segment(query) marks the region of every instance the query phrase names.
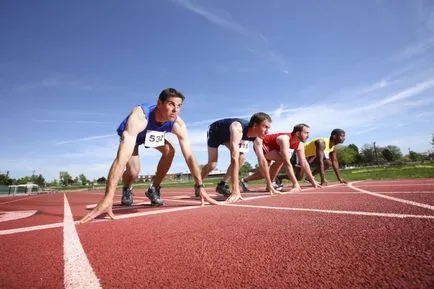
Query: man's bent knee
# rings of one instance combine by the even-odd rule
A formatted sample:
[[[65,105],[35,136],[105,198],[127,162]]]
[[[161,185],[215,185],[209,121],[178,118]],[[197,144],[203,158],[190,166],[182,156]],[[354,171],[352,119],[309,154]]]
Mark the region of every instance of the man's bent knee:
[[[208,162],[207,165],[211,170],[214,170],[217,166],[217,162]]]
[[[124,172],[129,175],[131,179],[138,179],[140,174],[140,170],[129,168]]]

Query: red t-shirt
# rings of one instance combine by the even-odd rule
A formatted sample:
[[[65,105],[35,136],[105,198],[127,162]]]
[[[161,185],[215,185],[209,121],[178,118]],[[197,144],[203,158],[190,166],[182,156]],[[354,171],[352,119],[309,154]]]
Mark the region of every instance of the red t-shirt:
[[[276,133],[274,134],[269,134],[264,137],[263,142],[263,148],[264,154],[274,150],[280,151],[280,147],[277,141],[277,137],[281,135],[289,135],[290,149],[296,150],[298,148],[300,141],[292,142],[293,137],[291,133]]]

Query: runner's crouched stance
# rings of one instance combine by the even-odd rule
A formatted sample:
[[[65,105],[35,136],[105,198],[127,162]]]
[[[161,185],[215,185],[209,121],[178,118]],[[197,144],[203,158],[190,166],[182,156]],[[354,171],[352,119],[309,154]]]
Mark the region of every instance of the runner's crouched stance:
[[[257,138],[264,138],[271,126],[271,118],[267,113],[259,112],[254,114],[249,121],[244,119],[234,118],[221,119],[216,121],[209,126],[207,143],[208,147],[208,162],[202,169],[202,179],[205,179],[212,170],[216,168],[218,159],[218,147],[223,144],[230,150],[230,165],[227,170],[226,174],[221,182],[217,186],[216,191],[221,194],[228,196],[227,202],[234,202],[242,198],[240,193],[239,182],[239,169],[245,161],[245,157],[244,153],[248,148],[248,142],[253,141]],[[228,179],[232,179],[232,191],[227,185]],[[197,190],[195,195],[198,195]]]
[[[253,174],[241,180],[244,189],[248,190],[247,182],[260,179],[264,177],[266,181],[267,189],[272,193],[276,193],[270,189],[273,187],[273,180],[275,180],[280,169],[284,166],[288,178],[292,183],[293,186],[290,192],[297,192],[301,190],[300,186],[296,177],[290,160],[294,151],[300,161],[301,166],[305,171],[309,180],[314,188],[318,188],[319,187],[314,178],[304,154],[304,142],[308,139],[310,132],[310,128],[307,124],[301,123],[294,126],[292,133],[286,132],[276,133],[267,135],[262,139],[256,139],[254,145],[256,155],[258,159],[259,169]],[[269,168],[269,164],[274,161],[272,165]]]
[[[117,131],[120,136],[120,141],[116,157],[110,169],[107,180],[105,195],[91,212],[81,219],[80,223],[86,223],[106,211],[111,219],[115,218],[112,210],[113,200],[118,182],[122,176],[123,187],[121,204],[126,205],[133,205],[132,183],[138,178],[140,170],[139,152],[138,147],[143,144],[147,147],[153,147],[162,153],[161,158],[158,164],[154,180],[152,184],[145,194],[150,200],[152,205],[159,206],[164,205],[160,195],[160,184],[171,166],[175,152],[173,145],[165,137],[165,133],[170,132],[177,136],[183,155],[193,177],[203,205],[205,200],[212,204],[220,204],[207,194],[202,183],[199,166],[192,152],[186,126],[184,122],[178,115],[185,97],[178,90],[171,88],[166,88],[160,94],[156,105],[150,105],[144,104],[136,106],[129,115],[120,125]]]

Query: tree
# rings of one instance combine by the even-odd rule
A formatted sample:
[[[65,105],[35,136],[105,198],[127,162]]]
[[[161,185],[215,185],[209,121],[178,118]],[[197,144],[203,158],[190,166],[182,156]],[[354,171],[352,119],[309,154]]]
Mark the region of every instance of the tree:
[[[82,185],[87,185],[87,184],[89,181],[84,174],[80,174],[78,177],[79,181]]]
[[[53,187],[58,186],[59,183],[58,183],[57,179],[53,179],[52,181],[47,184],[50,186],[55,186]]]
[[[21,184],[26,184],[31,182],[31,177],[27,176],[20,178],[16,180],[16,184],[20,185]]]
[[[411,161],[420,161],[424,159],[424,155],[423,154],[412,151],[410,151],[408,156]]]
[[[391,145],[389,145],[384,148],[381,149],[381,154],[385,159],[385,160],[389,162],[396,161],[402,158],[402,154],[400,149],[399,148],[399,147]]]
[[[337,153],[339,164],[343,166],[354,164],[356,160],[358,153],[354,148],[355,147],[346,146],[342,146],[337,149]]]
[[[32,183],[34,183],[41,187],[45,187],[45,178],[40,174],[37,176],[33,175],[30,179]]]
[[[245,176],[249,174],[253,169],[250,163],[246,161],[244,165],[240,168],[239,172],[240,176]]]
[[[105,177],[102,177],[98,178],[96,182],[99,184],[105,184],[106,182],[106,178]]]
[[[0,185],[4,185],[8,186],[13,184],[14,180],[10,178],[9,177],[9,172],[5,173],[7,174],[0,174]]]
[[[373,146],[369,144],[366,144],[362,146],[360,153],[362,160],[363,163],[373,163],[374,161],[374,150]]]
[[[434,134],[432,134],[432,139],[431,143],[434,149]]]
[[[63,171],[59,172],[59,181],[61,185],[65,186],[69,185],[73,183],[73,180],[70,174],[66,171]]]

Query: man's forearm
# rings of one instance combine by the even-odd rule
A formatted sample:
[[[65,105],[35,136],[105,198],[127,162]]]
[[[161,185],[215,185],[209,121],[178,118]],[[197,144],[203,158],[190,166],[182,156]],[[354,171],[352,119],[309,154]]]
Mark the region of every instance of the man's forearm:
[[[301,163],[302,168],[311,182],[314,182],[314,177],[311,170],[310,166],[307,160],[305,158],[303,162],[302,160],[302,165]]]
[[[105,191],[105,195],[109,195],[113,196],[117,188],[117,185],[120,179],[122,171],[122,168],[118,160],[116,159],[113,163],[111,167],[108,175],[106,189]]]
[[[325,181],[325,177],[324,162],[323,160],[319,160],[319,172],[321,180],[321,182],[324,182]]]
[[[297,180],[295,176],[293,168],[290,162],[285,162],[285,169],[288,176],[293,185],[295,185],[297,184]]]
[[[239,156],[236,156],[232,155],[231,158],[231,170],[230,174],[232,179],[232,187],[233,189],[237,187],[238,186],[239,176],[238,177],[239,169]]]
[[[272,182],[270,176],[269,170],[268,163],[265,159],[260,159],[258,160],[259,164],[259,167],[261,172],[263,176],[266,181],[267,185],[267,187],[271,187],[272,186]]]
[[[196,184],[201,184],[202,182],[200,171],[199,167],[194,156],[191,155],[186,158],[186,163],[189,168],[191,174]]]
[[[339,181],[341,180],[339,170],[339,166],[336,162],[332,162],[332,166],[335,173],[336,177]]]

